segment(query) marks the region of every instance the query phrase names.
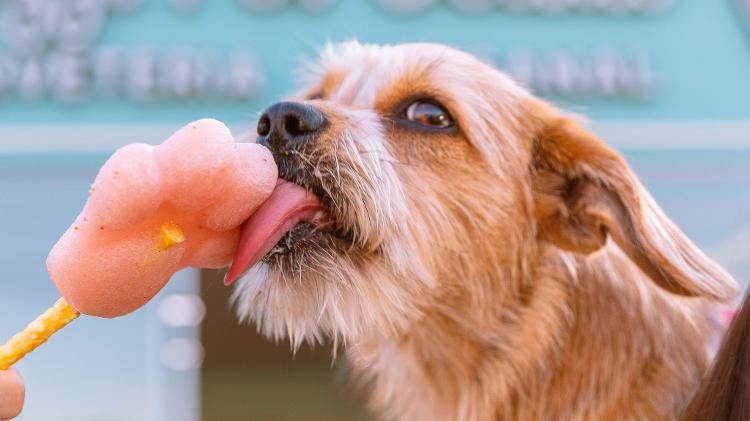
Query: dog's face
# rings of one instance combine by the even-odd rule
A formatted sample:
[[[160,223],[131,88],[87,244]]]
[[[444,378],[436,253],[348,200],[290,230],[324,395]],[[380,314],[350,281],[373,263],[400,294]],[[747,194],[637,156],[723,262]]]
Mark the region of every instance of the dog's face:
[[[259,141],[272,149],[281,178],[309,190],[320,200],[322,210],[294,225],[265,257],[242,280],[236,295],[241,315],[256,321],[269,336],[290,336],[294,344],[327,336],[350,341],[363,334],[388,336],[404,331],[425,312],[464,308],[476,314],[501,312],[504,307],[523,301],[531,287],[541,247],[552,247],[585,255],[603,247],[609,235],[653,279],[668,290],[685,295],[727,296],[732,286],[715,280],[724,276],[666,219],[617,155],[553,108],[531,96],[504,75],[464,53],[439,45],[366,46],[349,43],[326,48],[319,62],[307,70],[308,86],[299,96],[270,108],[259,121]]]

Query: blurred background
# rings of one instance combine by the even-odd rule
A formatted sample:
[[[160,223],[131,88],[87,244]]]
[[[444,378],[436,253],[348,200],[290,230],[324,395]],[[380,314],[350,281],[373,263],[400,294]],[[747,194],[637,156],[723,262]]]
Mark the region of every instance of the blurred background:
[[[189,120],[210,116],[227,122],[237,134],[253,130],[257,114],[275,99],[295,89],[294,69],[326,42],[356,38],[364,42],[432,41],[450,44],[473,52],[506,71],[530,89],[564,107],[591,117],[591,128],[624,154],[662,206],[699,245],[728,267],[743,284],[750,279],[750,0],[67,0],[0,0],[0,338],[9,337],[54,302],[58,294],[46,275],[45,254],[81,209],[98,168],[115,148],[130,142],[158,143]],[[27,407],[19,420],[111,421],[122,420],[368,420],[357,388],[346,380],[346,362],[332,360],[330,349],[304,349],[292,357],[287,344],[273,344],[258,336],[254,326],[239,326],[227,302],[230,291],[221,284],[219,271],[182,271],[147,307],[114,321],[83,317],[17,365],[27,383]]]

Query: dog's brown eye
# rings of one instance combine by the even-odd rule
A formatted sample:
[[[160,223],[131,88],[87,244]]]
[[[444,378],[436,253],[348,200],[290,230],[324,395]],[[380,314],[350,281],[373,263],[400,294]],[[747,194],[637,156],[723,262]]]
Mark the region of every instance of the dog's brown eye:
[[[446,110],[433,102],[422,100],[411,103],[406,110],[406,118],[410,121],[416,122],[426,126],[437,128],[448,128],[454,125],[452,119]]]

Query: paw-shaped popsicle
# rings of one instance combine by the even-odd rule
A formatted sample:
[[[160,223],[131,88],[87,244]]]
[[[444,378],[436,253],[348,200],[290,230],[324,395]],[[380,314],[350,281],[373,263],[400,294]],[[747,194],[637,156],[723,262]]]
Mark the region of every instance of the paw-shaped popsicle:
[[[239,239],[239,227],[272,192],[276,183],[277,169],[270,152],[261,145],[235,142],[229,130],[220,121],[205,119],[188,124],[160,145],[130,144],[117,151],[100,170],[83,211],[50,252],[47,263],[49,273],[64,298],[80,312],[101,317],[114,317],[131,312],[148,302],[166,283],[174,272],[186,267],[213,268],[224,267],[230,263]]]

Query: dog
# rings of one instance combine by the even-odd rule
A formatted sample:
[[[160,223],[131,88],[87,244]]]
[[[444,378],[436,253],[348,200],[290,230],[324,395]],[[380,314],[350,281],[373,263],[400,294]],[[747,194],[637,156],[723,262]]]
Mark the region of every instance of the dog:
[[[738,288],[730,275],[707,257],[665,215],[620,156],[575,119],[528,92],[499,71],[466,53],[433,43],[380,46],[349,42],[324,47],[320,59],[305,67],[305,88],[292,98],[269,107],[258,122],[258,141],[272,150],[282,182],[305,190],[312,211],[285,223],[278,242],[248,265],[233,294],[239,315],[271,338],[289,338],[294,346],[329,339],[345,350],[354,376],[367,382],[372,410],[386,420],[632,420],[677,419],[711,360],[711,348],[723,330],[714,322],[719,304],[734,299]]]

